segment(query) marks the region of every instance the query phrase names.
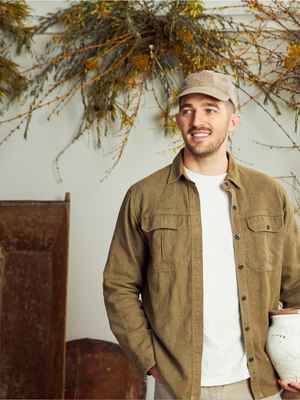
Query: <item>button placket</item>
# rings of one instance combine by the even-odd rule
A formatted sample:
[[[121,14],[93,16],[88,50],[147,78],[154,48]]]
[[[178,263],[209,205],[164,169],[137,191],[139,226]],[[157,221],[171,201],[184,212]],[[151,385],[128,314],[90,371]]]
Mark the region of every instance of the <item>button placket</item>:
[[[236,265],[238,269],[239,273],[236,274],[237,278],[237,282],[240,295],[240,305],[241,319],[242,323],[241,328],[245,327],[244,332],[244,337],[245,349],[246,353],[251,355],[252,359],[253,347],[249,325],[249,320],[247,290],[247,285],[244,265],[244,261],[242,257],[242,248],[243,244],[241,232],[241,225],[240,214],[235,191],[233,188],[230,188],[230,183],[226,184],[226,186],[224,181],[224,185],[223,189],[230,195],[231,199],[230,214],[233,233],[233,241],[235,261]],[[249,361],[249,370],[251,370],[251,376],[255,376],[255,363]]]
[[[240,213],[236,196],[236,191],[232,189],[227,189],[231,195],[231,217],[233,233],[233,241],[235,257],[235,260],[237,268],[237,282],[239,290],[240,296],[241,327],[244,332],[244,338],[245,350],[248,355],[249,353],[248,359],[249,371],[251,371],[251,376],[254,377],[256,373],[255,370],[255,362],[249,361],[249,357],[254,360],[253,353],[253,343],[252,343],[249,317],[248,306],[248,289],[246,279],[246,270],[244,262],[242,250],[243,246],[243,238],[241,226]]]
[[[244,266],[241,262],[240,250],[240,246],[241,233],[240,235],[241,228],[240,223],[240,219],[239,215],[237,211],[238,210],[236,194],[235,190],[233,188],[229,190],[228,190],[230,195],[231,205],[232,203],[231,210],[231,225],[233,230],[233,234],[234,242],[233,240],[234,252],[235,262],[241,272],[244,268]],[[242,278],[241,280],[237,273],[237,281],[239,289],[242,293],[244,290],[244,283]],[[227,182],[229,188],[230,183],[226,181],[225,180],[224,184]]]
[[[192,269],[192,285],[191,289],[192,303],[192,333],[194,340],[193,346],[192,365],[194,372],[192,382],[192,392],[194,397],[200,397],[193,394],[198,392],[198,386],[197,382],[201,379],[200,373],[201,355],[201,343],[203,340],[202,332],[203,322],[203,314],[200,309],[199,304],[199,293],[203,292],[202,282],[203,282],[201,265],[202,261],[202,240],[199,244],[199,240],[202,236],[201,232],[202,230],[201,211],[200,202],[201,200],[196,186],[192,181],[187,181],[187,199],[189,207],[190,216],[196,216],[199,223],[191,224],[192,255],[191,267]]]

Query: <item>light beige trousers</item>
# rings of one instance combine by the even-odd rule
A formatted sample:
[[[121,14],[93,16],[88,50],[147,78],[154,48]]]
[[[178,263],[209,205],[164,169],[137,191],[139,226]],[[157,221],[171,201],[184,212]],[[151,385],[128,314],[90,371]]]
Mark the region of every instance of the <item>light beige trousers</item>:
[[[199,400],[253,400],[254,398],[251,393],[248,380],[245,380],[232,384],[215,386],[205,387],[201,387],[201,396]],[[175,400],[175,397],[170,392],[167,387],[157,381],[155,383],[155,389],[154,400]],[[281,400],[280,393],[270,396],[260,400]]]

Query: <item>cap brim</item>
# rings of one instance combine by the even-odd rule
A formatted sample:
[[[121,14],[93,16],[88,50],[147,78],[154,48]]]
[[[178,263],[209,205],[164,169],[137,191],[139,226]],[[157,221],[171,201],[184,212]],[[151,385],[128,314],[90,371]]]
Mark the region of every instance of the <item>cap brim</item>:
[[[195,85],[195,87],[184,90],[177,96],[178,99],[186,95],[191,94],[204,94],[215,98],[222,101],[226,101],[230,99],[230,97],[223,92],[219,90],[214,89],[210,87],[206,87],[202,86],[196,87]]]

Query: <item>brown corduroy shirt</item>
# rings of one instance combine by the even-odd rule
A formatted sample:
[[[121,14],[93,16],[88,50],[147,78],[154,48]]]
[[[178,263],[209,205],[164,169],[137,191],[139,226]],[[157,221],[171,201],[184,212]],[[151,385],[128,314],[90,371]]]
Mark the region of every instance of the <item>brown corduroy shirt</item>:
[[[123,348],[146,373],[156,363],[163,378],[178,399],[199,400],[201,387],[201,364],[203,337],[203,326],[202,233],[199,197],[196,185],[185,177],[181,151],[171,164],[135,184],[128,190],[120,210],[104,273],[104,297],[111,328]],[[222,187],[230,198],[232,224],[242,332],[247,356],[251,387],[256,400],[278,393],[277,377],[265,349],[269,322],[269,311],[277,308],[280,300],[285,307],[300,307],[300,239],[292,206],[285,192],[278,182],[262,173],[237,164],[228,152],[228,171]]]

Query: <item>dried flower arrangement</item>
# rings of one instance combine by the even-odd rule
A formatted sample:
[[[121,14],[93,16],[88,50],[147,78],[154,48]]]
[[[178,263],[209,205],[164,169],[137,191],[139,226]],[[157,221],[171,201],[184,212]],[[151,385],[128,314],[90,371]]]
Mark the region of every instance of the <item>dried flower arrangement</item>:
[[[29,47],[30,43],[30,29],[25,26],[25,21],[29,14],[29,8],[23,0],[7,1],[0,0],[0,31],[1,35],[0,40],[0,103],[3,103],[5,99],[8,100],[13,100],[24,91],[27,81],[25,75],[20,72],[16,63],[10,58],[10,50],[12,45],[14,45],[17,53],[19,54],[24,45]]]
[[[298,146],[289,134],[264,105],[268,102],[273,105],[276,112],[280,114],[280,101],[294,109],[299,117],[299,103],[295,101],[295,90],[284,83],[284,76],[277,69],[294,66],[290,71],[295,71],[296,48],[291,46],[286,54],[264,45],[264,40],[278,39],[278,33],[264,30],[266,19],[265,10],[257,0],[244,0],[244,5],[254,13],[258,24],[250,27],[235,21],[220,9],[206,10],[201,0],[175,0],[167,1],[141,0],[84,0],[43,17],[32,31],[33,35],[45,34],[55,27],[56,33],[51,33],[44,52],[30,71],[27,94],[30,101],[29,109],[8,120],[18,120],[18,126],[12,129],[4,141],[24,124],[26,138],[32,114],[38,109],[49,107],[49,118],[60,113],[74,96],[80,94],[83,109],[80,126],[71,143],[59,153],[56,162],[68,147],[84,134],[92,130],[96,132],[96,144],[100,147],[104,136],[109,135],[113,124],[119,126],[121,141],[116,151],[113,168],[119,161],[137,116],[142,95],[147,89],[152,91],[160,110],[165,133],[175,133],[176,125],[172,116],[172,109],[178,89],[178,76],[202,69],[212,69],[230,73],[236,78],[237,84],[248,96],[267,112],[281,128],[293,145]],[[257,88],[257,96],[249,93],[245,87]],[[274,6],[279,7],[282,1],[273,0]],[[286,18],[295,16],[288,16],[291,10],[287,4]],[[289,98],[285,97],[282,91],[288,92]],[[258,97],[263,95],[263,101]]]
[[[268,92],[268,100],[272,101],[278,114],[280,114],[280,109],[276,103],[284,104],[290,109],[295,111],[295,131],[298,131],[298,123],[300,112],[300,5],[298,0],[292,0],[288,1],[276,0],[269,4],[255,0],[246,0],[247,4],[249,8],[258,20],[272,25],[272,29],[264,30],[264,35],[266,39],[271,40],[278,45],[274,50],[270,69],[267,76],[261,77]],[[291,145],[287,146],[273,146],[271,147],[291,148],[300,149],[300,145],[296,143],[290,138]]]
[[[211,14],[206,12],[201,1],[194,0],[152,1],[154,0],[126,1],[95,0],[75,3],[69,7],[43,17],[33,33],[37,35],[48,32],[49,28],[56,27],[60,30],[50,36],[44,53],[33,67],[29,81],[31,101],[29,111],[15,116],[20,120],[17,129],[26,123],[25,132],[26,137],[30,119],[35,110],[45,107],[52,107],[49,113],[49,118],[60,113],[64,107],[76,94],[80,93],[83,107],[80,127],[71,144],[86,132],[94,128],[97,136],[97,145],[101,146],[103,136],[108,135],[112,123],[119,124],[122,140],[116,153],[115,166],[122,154],[130,131],[136,119],[142,95],[147,88],[152,90],[161,112],[165,132],[173,133],[176,125],[171,117],[171,110],[178,88],[177,76],[202,69],[212,69],[232,72],[238,80],[254,81],[253,74],[242,48],[256,45],[268,54],[268,50],[261,47],[256,40],[257,32],[252,28],[235,23],[230,17],[217,13]],[[57,95],[57,89],[62,89],[62,94]]]

